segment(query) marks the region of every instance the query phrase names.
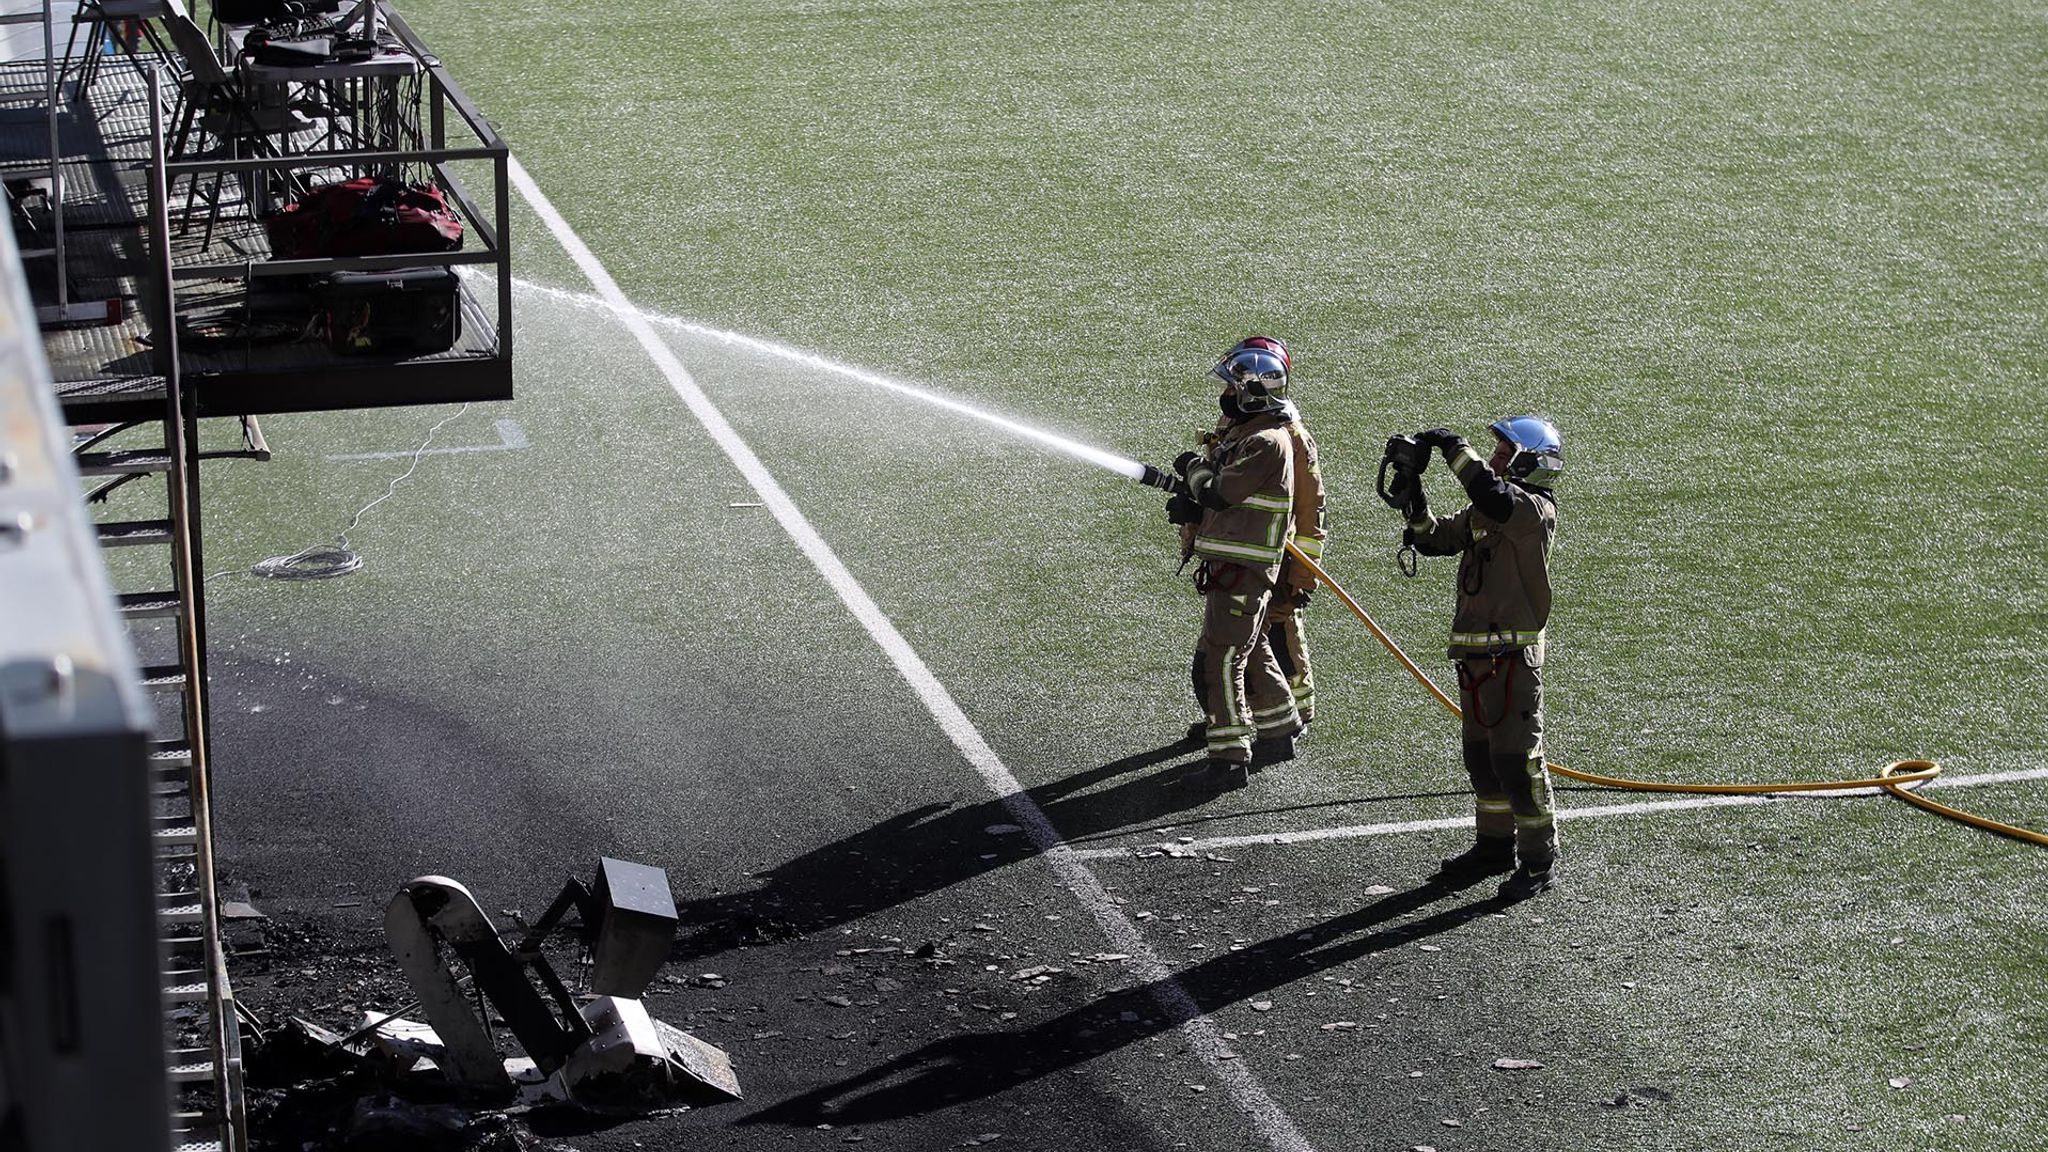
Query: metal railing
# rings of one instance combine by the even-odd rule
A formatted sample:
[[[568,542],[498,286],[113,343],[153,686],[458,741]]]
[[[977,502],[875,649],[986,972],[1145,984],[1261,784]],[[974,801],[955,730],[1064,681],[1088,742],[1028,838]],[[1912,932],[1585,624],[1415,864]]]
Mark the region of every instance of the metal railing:
[[[496,271],[496,359],[509,365],[512,353],[512,290],[509,246],[510,149],[408,24],[378,0],[380,19],[420,64],[420,106],[405,110],[415,115],[405,122],[419,124],[418,112],[424,111],[424,147],[316,148],[287,155],[170,160],[165,164],[168,186],[182,178],[290,176],[301,173],[387,171],[415,165],[432,172],[479,241],[479,250],[352,257],[188,262],[175,265],[170,274],[175,280],[234,279],[298,276],[336,271],[364,271],[435,266],[491,265]],[[491,166],[492,194],[489,206],[480,205],[453,166],[463,162],[488,162]],[[468,140],[451,147],[451,128]]]

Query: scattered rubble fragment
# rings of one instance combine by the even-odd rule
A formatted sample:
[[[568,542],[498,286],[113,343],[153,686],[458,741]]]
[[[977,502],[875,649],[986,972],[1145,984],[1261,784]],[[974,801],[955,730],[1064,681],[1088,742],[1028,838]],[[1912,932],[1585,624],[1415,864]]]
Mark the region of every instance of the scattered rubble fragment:
[[[345,1144],[351,1147],[408,1147],[445,1145],[463,1140],[471,1119],[470,1111],[459,1106],[419,1104],[388,1095],[358,1099],[343,1128]]]
[[[1668,1091],[1652,1086],[1645,1086],[1628,1089],[1618,1093],[1613,1098],[1601,1101],[1602,1107],[1617,1108],[1642,1107],[1652,1103],[1667,1102],[1673,1098]]]
[[[392,1014],[366,1013],[363,1025],[348,1041],[352,1043],[367,1042],[391,1074],[427,1076],[437,1072],[445,1054],[445,1047],[430,1026]]]

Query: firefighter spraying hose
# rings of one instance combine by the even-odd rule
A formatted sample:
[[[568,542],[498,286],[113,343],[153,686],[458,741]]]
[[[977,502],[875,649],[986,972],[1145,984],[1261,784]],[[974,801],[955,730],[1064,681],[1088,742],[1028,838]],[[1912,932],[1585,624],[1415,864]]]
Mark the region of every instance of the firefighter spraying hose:
[[[2022,842],[2048,847],[2048,834],[1995,821],[1918,795],[1917,788],[1938,776],[1942,769],[1936,761],[1906,758],[1886,765],[1874,778],[1790,781],[1757,784],[1661,782],[1615,777],[1576,770],[1546,758],[1543,763],[1547,773],[1599,787],[1631,791],[1717,795],[1754,795],[1809,792],[1837,792],[1878,789],[1934,814]],[[1334,595],[1422,687],[1455,717],[1462,717],[1464,711],[1318,562],[1289,539],[1285,544],[1286,553]],[[1420,479],[1431,448],[1417,437],[1397,436],[1390,439],[1379,470],[1378,487],[1381,499],[1405,515],[1414,510],[1421,493]],[[1186,483],[1174,471],[1109,456],[1094,462],[1143,484],[1173,494],[1185,493]],[[1412,541],[1404,544],[1398,559],[1403,574],[1414,575],[1416,562]]]

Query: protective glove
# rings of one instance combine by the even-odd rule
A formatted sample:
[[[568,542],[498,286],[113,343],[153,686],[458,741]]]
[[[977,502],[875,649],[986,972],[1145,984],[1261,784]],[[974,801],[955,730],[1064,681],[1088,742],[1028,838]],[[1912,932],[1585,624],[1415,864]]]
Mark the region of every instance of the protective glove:
[[[1176,457],[1173,463],[1173,470],[1184,479],[1188,476],[1191,467],[1203,460],[1203,455],[1199,452],[1191,450],[1182,453]]]
[[[1166,510],[1169,523],[1176,526],[1199,523],[1202,512],[1201,507],[1183,490],[1175,493],[1167,502]]]
[[[1281,577],[1281,586],[1275,594],[1280,602],[1298,610],[1306,607],[1311,593],[1317,586],[1317,578],[1303,566],[1290,559],[1283,566]]]
[[[1466,443],[1462,437],[1446,428],[1439,427],[1418,432],[1415,439],[1426,447],[1437,449],[1443,453],[1448,460],[1458,449]]]

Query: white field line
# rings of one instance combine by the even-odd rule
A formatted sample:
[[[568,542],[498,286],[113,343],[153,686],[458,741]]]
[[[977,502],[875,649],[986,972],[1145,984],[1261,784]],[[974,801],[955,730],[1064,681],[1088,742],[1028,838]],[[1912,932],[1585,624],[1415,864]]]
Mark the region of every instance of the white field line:
[[[501,443],[490,445],[456,446],[423,449],[418,451],[403,451],[339,454],[330,454],[325,457],[328,461],[354,461],[411,458],[417,455],[458,454],[501,451],[521,449],[530,446],[523,428],[515,421],[508,419],[497,419],[494,424]]]
[[[1176,852],[1199,853],[1258,846],[1287,846],[1333,840],[1358,839],[1431,831],[1471,828],[1471,815],[1456,817],[1329,827],[1286,832],[1196,839],[1171,845]],[[1691,809],[1757,805],[1793,800],[1883,795],[1884,789],[1871,788],[1822,793],[1781,793],[1761,795],[1722,795],[1691,797],[1686,799],[1561,808],[1556,813],[1559,820],[1623,817]],[[1920,786],[1929,790],[1975,787],[2048,778],[2048,768],[1959,776],[1942,775]],[[1148,845],[1073,849],[1073,855],[1083,860],[1131,857],[1141,851],[1158,851],[1163,845]]]
[[[760,497],[766,507],[886,655],[959,751],[1023,829],[1060,883],[1084,907],[1117,950],[1131,955],[1134,972],[1152,986],[1154,999],[1219,1084],[1225,1085],[1265,1143],[1283,1152],[1314,1152],[1313,1146],[1221,1038],[1221,1030],[1203,1012],[1089,868],[1081,862],[918,655],[798,509],[757,456],[702,391],[679,360],[514,157],[510,162],[510,179],[627,330],[636,338],[681,400]]]

